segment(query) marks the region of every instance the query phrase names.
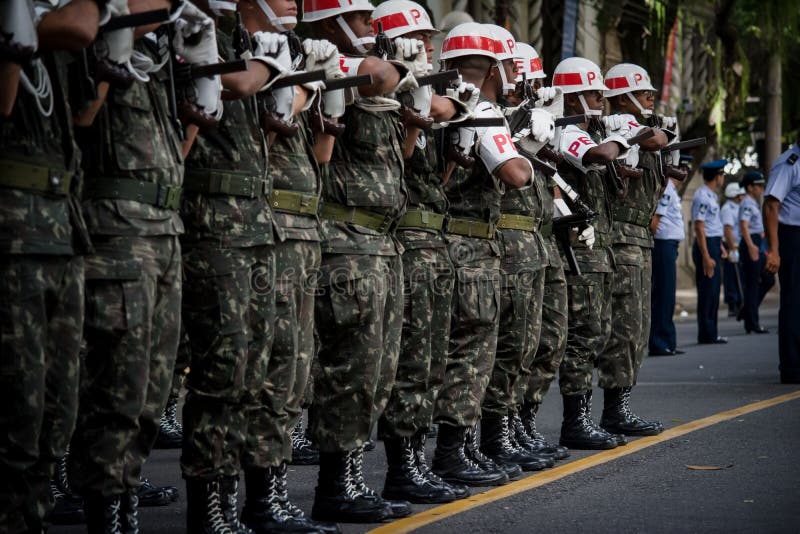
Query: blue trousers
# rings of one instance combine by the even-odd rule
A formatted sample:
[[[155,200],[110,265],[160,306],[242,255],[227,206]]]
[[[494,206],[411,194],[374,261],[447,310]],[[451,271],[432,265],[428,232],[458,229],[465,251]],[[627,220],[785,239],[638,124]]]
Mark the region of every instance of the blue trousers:
[[[762,237],[758,234],[751,234],[751,238],[755,246],[759,248],[759,257],[757,261],[751,260],[746,242],[742,239],[739,246],[743,273],[743,286],[744,296],[742,314],[746,329],[751,330],[759,327],[759,307],[765,295],[776,284],[774,275],[765,271],[766,255],[761,251]]]
[[[676,348],[676,335],[673,317],[676,299],[676,263],[678,255],[679,240],[654,239],[651,297],[651,326],[648,345],[651,352],[672,350]]]
[[[793,226],[780,224],[778,232],[781,263],[779,271],[780,287],[779,336],[779,346],[780,370],[782,381],[800,382],[800,304],[800,243],[800,226]]]
[[[696,242],[693,246],[692,255],[695,266],[695,274],[698,297],[697,302],[698,343],[707,343],[712,342],[718,338],[717,321],[721,283],[721,237],[706,237],[707,248],[711,257],[716,263],[713,276],[709,278],[705,275],[700,250]]]

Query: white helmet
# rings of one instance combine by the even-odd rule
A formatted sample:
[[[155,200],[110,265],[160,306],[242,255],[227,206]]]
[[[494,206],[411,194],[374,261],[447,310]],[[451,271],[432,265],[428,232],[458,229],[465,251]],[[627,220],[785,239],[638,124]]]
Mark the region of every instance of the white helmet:
[[[365,45],[375,43],[375,38],[371,36],[360,38],[356,36],[350,27],[342,16],[345,13],[363,11],[373,12],[375,8],[368,0],[305,0],[303,3],[303,22],[314,22],[333,17],[336,17],[336,21],[340,27],[348,37],[356,50],[362,54],[367,52]]]
[[[745,189],[741,187],[741,185],[737,182],[731,182],[726,186],[725,191],[725,197],[731,199],[732,199],[740,195],[746,194]]]
[[[572,57],[563,60],[558,64],[554,72],[552,86],[560,87],[565,94],[594,90],[605,91],[609,89],[603,82],[603,77],[598,66],[593,62],[587,59],[578,57]],[[589,109],[583,94],[579,94],[578,98],[582,105],[584,113],[591,116],[601,116],[604,111]]]
[[[535,49],[526,43],[518,42],[516,45],[515,63],[517,64],[517,70],[518,74],[516,80],[518,83],[524,80],[529,80],[546,77],[540,57]]]
[[[613,66],[606,74],[605,82],[609,89],[603,94],[607,98],[623,94],[627,94],[629,99],[634,103],[644,117],[652,116],[653,111],[648,109],[644,109],[640,102],[632,94],[633,91],[646,90],[656,91],[651,82],[650,76],[646,70],[637,65],[629,63],[623,63]]]
[[[408,0],[389,0],[378,5],[373,12],[373,27],[377,33],[379,22],[383,30],[389,38],[393,39],[412,32],[423,31],[439,33],[434,27],[425,9],[415,2]]]
[[[442,44],[440,60],[447,60],[463,56],[476,55],[484,56],[496,60],[496,44],[494,32],[489,30],[486,25],[474,22],[467,22],[454,27],[447,35]]]
[[[289,30],[285,25],[288,24],[297,24],[297,19],[295,16],[277,17],[273,10],[269,7],[267,0],[256,0],[256,2],[267,17],[271,25],[279,31],[281,32]],[[209,2],[210,5],[212,2]]]
[[[508,59],[513,59],[516,55],[516,41],[512,34],[507,30],[500,26],[492,24],[486,24],[491,30],[494,33],[496,42],[496,55],[498,60],[501,61]]]

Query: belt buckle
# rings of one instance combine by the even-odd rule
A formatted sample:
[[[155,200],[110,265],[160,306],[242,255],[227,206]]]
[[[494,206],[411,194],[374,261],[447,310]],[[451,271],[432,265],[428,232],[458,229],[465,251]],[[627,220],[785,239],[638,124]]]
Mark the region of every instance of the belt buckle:
[[[63,183],[66,179],[66,175],[54,170],[50,170],[48,174],[48,186],[49,190],[53,193],[59,193],[62,191],[62,187]]]
[[[157,191],[156,206],[162,208],[175,210],[179,208],[181,188],[174,186],[164,186],[160,184],[157,187]]]
[[[376,230],[384,234],[389,233],[394,223],[395,222],[393,218],[388,216],[384,216],[383,220],[380,224],[379,228]]]

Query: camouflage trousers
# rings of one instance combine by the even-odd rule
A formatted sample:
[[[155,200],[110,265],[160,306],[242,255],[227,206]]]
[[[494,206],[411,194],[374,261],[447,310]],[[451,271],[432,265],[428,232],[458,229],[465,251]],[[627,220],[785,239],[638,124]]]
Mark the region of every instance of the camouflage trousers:
[[[41,530],[44,516],[52,507],[49,485],[56,459],[64,455],[75,425],[78,404],[79,356],[84,310],[84,288],[83,281],[84,261],[82,257],[17,255],[5,254],[0,262],[0,405],[0,532],[32,532]]]
[[[252,357],[256,366],[264,367],[272,337],[273,265],[272,248],[267,246],[243,248],[220,248],[213,244],[202,244],[185,249],[183,257],[185,278],[183,286],[183,323],[191,357],[183,415],[184,438],[181,467],[185,477],[210,478],[235,475],[240,469],[242,452],[248,431],[244,400],[247,368]]]
[[[190,369],[191,361],[191,349],[184,322],[182,321],[180,332],[180,338],[171,388],[170,393],[170,397],[179,397],[181,392],[185,385],[187,379],[187,375]]]
[[[451,313],[451,327],[444,381],[436,402],[434,418],[436,422],[457,426],[474,426],[480,418],[481,408],[494,363],[499,322],[500,294],[500,260],[498,245],[491,240],[448,235],[448,252],[456,273]]]
[[[515,391],[521,386],[523,369],[529,369],[538,347],[541,330],[542,309],[545,281],[545,272],[541,256],[534,250],[524,254],[505,254],[501,267],[501,290],[496,355],[491,377],[482,406],[482,412],[497,416],[506,416],[514,404]],[[519,239],[520,230],[500,230],[507,250],[514,246],[532,249],[537,243],[529,238],[535,235],[525,232],[529,236]],[[509,263],[516,257],[521,256],[537,260],[521,263]]]
[[[611,333],[611,311],[612,272],[593,272],[592,268],[605,271],[609,270],[606,262],[595,266],[582,262],[578,257],[582,273],[578,276],[571,274],[566,274],[568,301],[568,324],[567,343],[563,359],[559,369],[559,382],[562,395],[574,395],[591,391],[593,371]],[[581,253],[576,249],[576,255]]]
[[[541,328],[538,347],[530,365],[524,365],[521,371],[523,375],[515,395],[515,404],[521,404],[523,401],[540,404],[555,376],[564,357],[567,339],[568,320],[567,316],[568,310],[567,284],[563,266],[560,260],[558,249],[554,238],[546,239],[548,256],[551,264],[545,268]]]
[[[275,466],[290,461],[292,451],[291,430],[302,414],[301,405],[309,375],[314,348],[314,303],[317,278],[321,256],[319,242],[288,240],[274,245],[275,254],[276,276],[274,339],[268,363],[262,398],[263,405],[257,416],[250,421],[252,432],[258,435],[260,444],[264,446],[262,456]]]
[[[616,244],[613,249],[616,269],[612,277],[612,325],[610,337],[597,363],[599,384],[603,388],[614,388],[631,387],[635,384],[648,342],[650,325],[650,302],[652,267],[652,250],[637,245],[625,244]]]
[[[453,269],[445,248],[416,248],[406,249],[402,256],[404,281],[403,288],[404,312],[402,322],[401,348],[395,381],[387,406],[379,422],[378,429],[379,437],[410,437],[419,430],[429,428],[432,422],[434,402],[443,382],[450,326],[450,313],[454,279]]]
[[[84,334],[87,347],[76,430],[70,446],[69,465],[70,479],[78,492],[84,495],[92,493],[110,497],[139,486],[142,465],[148,457],[157,436],[160,421],[170,390],[179,338],[181,314],[181,250],[177,236],[119,237],[93,236],[96,253],[86,257],[86,312]]]
[[[314,403],[310,425],[315,441],[323,452],[340,452],[352,450],[366,443],[379,416],[383,412],[393,385],[399,354],[403,313],[402,282],[402,264],[399,256],[385,256],[334,254],[323,254],[318,293],[315,302],[315,322],[319,338],[318,373],[314,378]]]

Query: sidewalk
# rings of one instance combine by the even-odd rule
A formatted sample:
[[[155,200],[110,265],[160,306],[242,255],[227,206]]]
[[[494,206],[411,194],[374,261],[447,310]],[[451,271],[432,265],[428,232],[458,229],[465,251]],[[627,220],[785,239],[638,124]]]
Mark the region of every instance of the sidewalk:
[[[676,292],[676,304],[675,315],[680,316],[684,311],[693,316],[696,312],[697,302],[697,292],[694,287],[689,289],[678,289]],[[777,309],[779,306],[779,292],[778,283],[766,296],[761,306],[762,309]],[[720,299],[720,315],[727,314],[727,307],[724,303],[722,293]]]

